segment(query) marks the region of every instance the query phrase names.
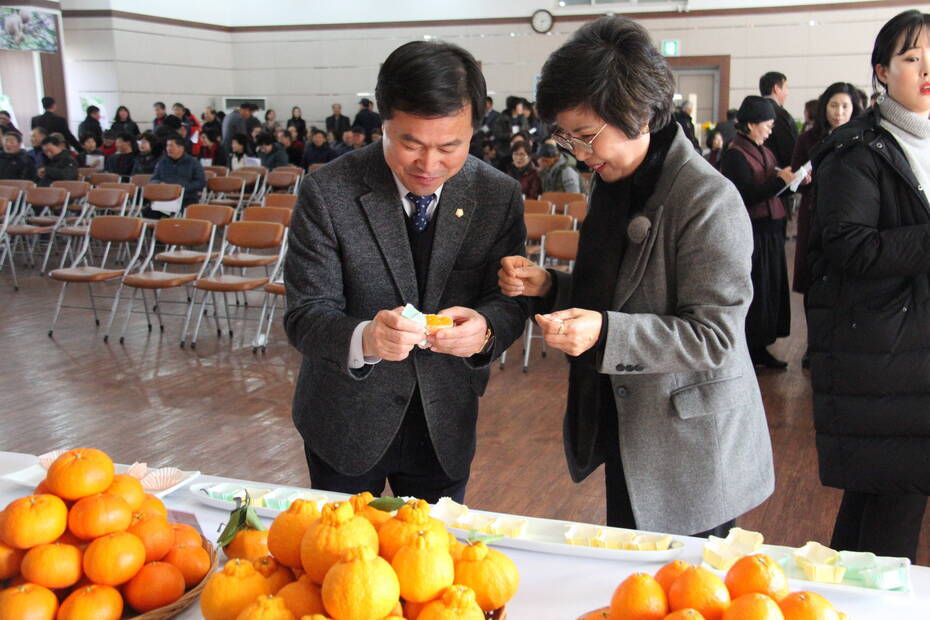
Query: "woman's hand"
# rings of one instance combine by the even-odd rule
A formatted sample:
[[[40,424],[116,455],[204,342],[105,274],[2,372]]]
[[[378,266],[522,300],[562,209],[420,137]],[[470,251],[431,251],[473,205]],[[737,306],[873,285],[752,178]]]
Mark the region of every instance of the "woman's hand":
[[[550,346],[572,356],[577,356],[588,350],[596,344],[600,336],[603,320],[601,312],[573,308],[545,315],[536,314],[535,318],[543,333],[546,343]]]
[[[520,256],[511,256],[501,259],[502,268],[498,271],[499,281],[499,286],[504,294],[511,297],[517,296],[544,297],[551,289],[551,276],[547,271],[524,257]]]
[[[777,171],[777,175],[784,181],[786,185],[790,185],[793,180],[794,176],[793,170],[789,166],[788,168],[784,168]]]

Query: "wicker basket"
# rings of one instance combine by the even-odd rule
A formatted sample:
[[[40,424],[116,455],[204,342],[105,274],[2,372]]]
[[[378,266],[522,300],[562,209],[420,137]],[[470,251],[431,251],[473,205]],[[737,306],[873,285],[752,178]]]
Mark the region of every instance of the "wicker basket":
[[[167,620],[177,615],[195,603],[198,598],[205,587],[209,578],[216,569],[218,557],[215,549],[211,543],[204,537],[202,541],[203,548],[207,551],[210,557],[210,568],[206,576],[194,587],[173,603],[140,615],[132,616],[130,620]]]
[[[506,611],[504,606],[498,609],[490,612],[486,612],[485,616],[487,620],[506,620],[507,616]]]

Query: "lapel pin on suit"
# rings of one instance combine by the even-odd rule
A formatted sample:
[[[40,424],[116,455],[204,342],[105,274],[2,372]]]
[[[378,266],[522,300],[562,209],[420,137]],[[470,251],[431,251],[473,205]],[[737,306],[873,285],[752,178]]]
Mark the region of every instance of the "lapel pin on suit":
[[[651,228],[651,221],[646,217],[641,215],[633,218],[629,223],[627,233],[630,240],[635,244],[640,244],[644,242],[648,236]]]
[[[461,218],[464,216],[464,210],[460,208],[458,208],[457,210],[456,208],[455,215],[456,217]]]

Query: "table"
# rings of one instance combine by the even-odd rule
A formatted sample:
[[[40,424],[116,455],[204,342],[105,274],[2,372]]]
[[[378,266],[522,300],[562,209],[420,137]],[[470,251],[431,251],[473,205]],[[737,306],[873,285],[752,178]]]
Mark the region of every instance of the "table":
[[[518,566],[521,581],[518,593],[508,605],[508,617],[514,620],[574,620],[584,612],[607,605],[615,588],[625,577],[634,572],[654,573],[662,564],[622,562],[537,553],[512,549],[502,549]],[[853,620],[863,619],[930,620],[930,568],[916,566],[911,569],[913,592],[909,595],[894,594],[833,592],[828,589],[807,588],[827,596],[835,606]],[[215,543],[221,525],[229,513],[199,503],[185,487],[164,498],[167,508],[195,514],[205,535]],[[37,462],[34,455],[0,451],[0,476],[31,466]],[[680,558],[693,564],[700,563],[703,539],[681,536],[675,536],[686,545]],[[30,491],[25,487],[0,478],[0,508]],[[252,487],[257,483],[203,474],[196,482],[224,482],[245,483]],[[203,618],[195,605],[177,617],[181,620],[191,620]],[[196,464],[177,464],[183,469],[197,469]],[[793,585],[792,590],[800,589]]]

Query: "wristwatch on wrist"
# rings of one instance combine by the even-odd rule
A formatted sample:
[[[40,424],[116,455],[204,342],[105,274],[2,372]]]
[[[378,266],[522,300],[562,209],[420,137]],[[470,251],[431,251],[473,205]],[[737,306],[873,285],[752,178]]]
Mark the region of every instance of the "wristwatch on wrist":
[[[489,325],[486,330],[484,343],[481,349],[476,353],[479,355],[485,355],[493,350],[495,340],[493,330]]]

